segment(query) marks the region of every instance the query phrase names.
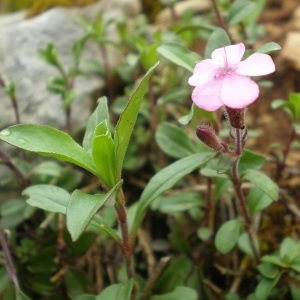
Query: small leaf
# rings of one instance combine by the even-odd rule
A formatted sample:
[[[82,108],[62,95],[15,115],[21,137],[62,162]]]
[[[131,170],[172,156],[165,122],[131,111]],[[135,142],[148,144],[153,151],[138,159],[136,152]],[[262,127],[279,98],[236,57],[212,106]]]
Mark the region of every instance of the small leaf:
[[[267,43],[262,46],[255,51],[257,53],[270,53],[276,51],[281,50],[281,46],[278,44],[274,42],[270,42],[268,43]]]
[[[265,193],[273,200],[277,200],[279,195],[279,189],[277,185],[266,175],[258,171],[254,170],[249,170],[244,173],[242,177],[243,181],[247,180],[251,182]]]
[[[131,299],[131,295],[134,285],[134,279],[130,279],[129,281],[125,283],[113,284],[104,289],[96,298],[95,300],[115,300],[120,299],[125,300],[129,300]]]
[[[90,154],[91,154],[92,150],[92,140],[94,136],[94,131],[98,124],[105,120],[109,123],[109,115],[107,103],[107,99],[106,97],[102,97],[98,99],[98,104],[96,108],[89,118],[83,140],[83,146],[86,151]]]
[[[184,46],[177,43],[168,43],[170,44],[166,44],[162,45],[157,49],[158,53],[174,63],[186,69],[191,72],[193,72],[193,70],[196,64],[197,63],[201,61],[201,56],[196,53],[189,50],[185,47]]]
[[[34,185],[25,189],[22,193],[23,196],[28,196],[29,198],[27,201],[28,204],[32,206],[37,207],[50,212],[66,214],[66,210],[70,197],[70,193],[63,189],[59,187],[51,185],[46,185],[40,184],[42,185]]]
[[[260,300],[267,300],[273,288],[275,287],[281,276],[281,273],[280,273],[273,279],[262,278],[259,282],[255,290],[255,294],[256,298]]]
[[[199,207],[202,203],[203,202],[199,194],[200,193],[189,192],[191,193],[182,193],[173,195],[165,196],[161,196],[157,198],[153,203],[152,201],[152,206],[151,206],[153,210],[158,210],[161,212],[168,214],[176,213],[181,212],[197,207]]]
[[[38,53],[41,58],[45,61],[51,65],[56,67],[60,69],[61,67],[61,65],[57,56],[56,47],[52,44],[48,44],[46,48],[44,49],[38,50]]]
[[[269,279],[273,279],[280,273],[280,269],[276,266],[271,263],[266,262],[262,262],[257,268],[261,274],[265,277]]]
[[[300,251],[299,247],[296,242],[296,241],[289,237],[286,237],[282,242],[279,250],[279,254],[282,261],[288,264],[291,264],[294,259],[299,255],[299,251]]]
[[[164,122],[161,122],[158,127],[155,134],[156,141],[159,146],[164,152],[172,157],[177,158],[181,158],[197,152],[197,148],[188,136],[186,132],[182,129],[170,123]]]
[[[255,186],[250,190],[250,192],[247,197],[247,204],[249,211],[252,216],[261,211],[270,205],[273,201],[273,199],[268,196],[264,191],[259,188]]]
[[[253,258],[254,258],[254,254],[252,248],[249,238],[249,235],[245,232],[243,232],[239,237],[238,241],[238,245],[241,250],[248,255]],[[258,249],[259,249],[259,240],[258,240],[256,235],[254,236],[254,240],[255,248]]]
[[[224,254],[225,254],[232,250],[237,243],[240,235],[240,231],[241,227],[244,224],[239,220],[230,220],[225,223],[221,226],[217,232],[215,240],[215,245],[218,251]]]
[[[210,36],[207,42],[205,50],[205,58],[210,58],[212,53],[215,49],[230,45],[231,45],[231,43],[230,39],[224,29],[217,27]]]
[[[92,141],[92,153],[93,161],[98,171],[100,177],[104,183],[109,189],[113,187],[116,183],[115,172],[115,154],[114,143],[110,132],[108,127],[107,120],[103,120],[96,128],[95,131],[95,135]],[[99,131],[101,127],[101,131]]]
[[[201,166],[211,159],[215,154],[211,152],[205,152],[201,153],[197,153],[181,159],[163,169],[157,173],[153,176],[144,190],[138,203],[138,207],[136,213],[132,231],[132,234],[134,237],[146,213],[148,207],[154,199],[155,199],[166,190],[171,188],[178,181],[185,176]]]
[[[197,230],[197,235],[199,239],[203,241],[207,241],[212,235],[211,229],[207,227],[202,227]]]
[[[238,23],[242,21],[256,10],[256,3],[246,0],[238,0],[233,3],[230,7],[230,8],[227,19],[228,23],[228,25],[233,25]]]
[[[150,77],[154,71],[154,69],[158,66],[159,62],[151,68],[148,71],[131,97],[125,109],[121,115],[117,124],[115,131],[114,139],[114,143],[116,162],[116,177],[118,181],[121,177],[121,173],[124,159],[126,152],[131,136],[134,127],[141,105]]]
[[[250,169],[254,169],[257,170],[261,168],[264,164],[266,160],[262,155],[256,153],[249,150],[246,150],[244,151],[239,163],[239,172],[242,174],[246,171]]]
[[[22,124],[9,127],[0,132],[0,139],[10,144],[23,149],[26,150],[38,153],[41,155],[49,157],[53,157],[60,160],[70,162],[79,166],[98,176],[98,173],[91,158],[85,150],[70,137],[67,133],[48,126],[27,124]]]
[[[271,105],[272,109],[277,109],[283,107],[287,105],[287,101],[282,99],[276,99],[272,101]]]
[[[198,299],[198,295],[196,291],[193,289],[189,287],[181,286],[177,286],[174,291],[171,292],[163,295],[155,296],[154,295],[153,300],[183,300],[181,299],[188,300],[196,300]]]
[[[91,221],[93,217],[102,206],[108,201],[116,197],[123,182],[119,181],[107,194],[103,194],[91,195],[84,193],[76,189],[72,194],[67,208],[67,227],[71,235],[73,241],[76,241]]]

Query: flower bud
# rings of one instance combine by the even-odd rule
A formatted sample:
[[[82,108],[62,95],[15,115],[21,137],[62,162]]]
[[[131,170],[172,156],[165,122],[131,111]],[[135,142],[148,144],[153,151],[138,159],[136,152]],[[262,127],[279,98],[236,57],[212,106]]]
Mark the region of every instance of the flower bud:
[[[197,137],[205,144],[209,147],[216,151],[220,151],[224,150],[224,147],[221,142],[217,135],[215,133],[213,129],[206,125],[201,125],[197,127],[196,132]]]
[[[229,123],[231,127],[239,129],[244,129],[245,127],[245,117],[246,109],[248,108],[236,109],[225,106]]]

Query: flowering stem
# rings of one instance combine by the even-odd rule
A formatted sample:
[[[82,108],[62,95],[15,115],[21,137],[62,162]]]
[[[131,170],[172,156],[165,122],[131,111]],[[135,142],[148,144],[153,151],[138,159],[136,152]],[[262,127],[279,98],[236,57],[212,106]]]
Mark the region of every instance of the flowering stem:
[[[246,229],[254,256],[257,265],[260,261],[260,256],[254,242],[255,238],[251,219],[247,208],[246,201],[244,194],[241,187],[241,181],[238,170],[238,166],[243,149],[243,145],[242,130],[238,128],[235,128],[235,148],[236,158],[232,166],[232,179],[234,187],[239,203],[243,216],[246,225]]]

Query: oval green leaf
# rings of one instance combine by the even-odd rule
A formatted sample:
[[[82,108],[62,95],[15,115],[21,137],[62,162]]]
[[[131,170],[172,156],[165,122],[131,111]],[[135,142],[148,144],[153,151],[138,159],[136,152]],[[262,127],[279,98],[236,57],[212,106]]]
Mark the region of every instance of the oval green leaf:
[[[196,63],[200,62],[202,58],[201,57],[201,56],[196,53],[189,50],[185,47],[184,46],[177,43],[168,43],[170,44],[166,44],[162,45],[157,49],[158,53],[174,63],[186,69],[192,73]]]
[[[279,189],[277,185],[266,175],[258,171],[254,170],[248,170],[243,174],[242,179],[243,181],[247,180],[253,183],[256,187],[260,189],[265,193],[273,200],[277,200],[279,195]]]
[[[243,223],[239,220],[230,220],[223,224],[219,229],[216,235],[215,241],[215,245],[218,251],[224,254],[228,253],[230,251],[234,248],[238,241],[240,234],[240,230]]]
[[[98,176],[98,173],[89,154],[66,133],[51,127],[43,125],[22,124],[9,127],[0,132],[0,139],[12,145],[20,148],[26,150],[38,153],[38,154],[49,157],[53,157],[60,160],[70,162],[81,167]]]
[[[163,151],[165,153],[172,157],[177,158],[182,158],[197,152],[197,148],[188,136],[186,132],[182,129],[170,123],[166,122],[161,122],[158,127],[155,134],[156,141],[159,146]]]

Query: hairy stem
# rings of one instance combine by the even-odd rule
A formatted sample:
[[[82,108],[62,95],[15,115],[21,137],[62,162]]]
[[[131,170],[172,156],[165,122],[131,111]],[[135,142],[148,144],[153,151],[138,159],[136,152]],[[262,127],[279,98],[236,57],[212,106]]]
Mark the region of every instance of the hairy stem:
[[[16,275],[16,271],[13,263],[9,249],[5,235],[4,231],[2,230],[0,230],[0,242],[4,257],[6,265],[7,270],[11,281],[13,282],[15,289],[19,289],[19,285],[18,280]]]
[[[115,206],[119,223],[121,231],[122,236],[122,240],[121,247],[123,254],[125,262],[126,269],[127,275],[129,279],[133,277],[134,275],[134,268],[132,258],[133,249],[132,244],[132,240],[130,236],[129,231],[127,219],[127,213],[125,205],[125,199],[122,189],[120,192],[118,201],[117,201]]]
[[[255,242],[255,235],[254,230],[252,225],[252,221],[247,208],[246,201],[243,191],[241,187],[241,180],[239,175],[238,168],[239,163],[243,148],[242,131],[243,130],[235,128],[235,146],[236,158],[232,166],[232,179],[241,210],[245,223],[247,232],[256,263],[258,264],[260,261],[260,256],[256,247]]]

